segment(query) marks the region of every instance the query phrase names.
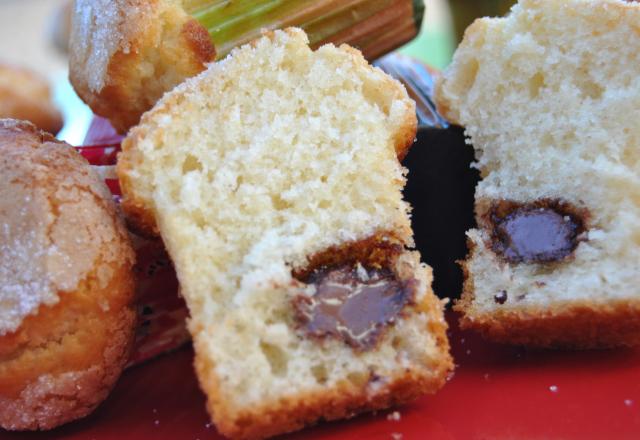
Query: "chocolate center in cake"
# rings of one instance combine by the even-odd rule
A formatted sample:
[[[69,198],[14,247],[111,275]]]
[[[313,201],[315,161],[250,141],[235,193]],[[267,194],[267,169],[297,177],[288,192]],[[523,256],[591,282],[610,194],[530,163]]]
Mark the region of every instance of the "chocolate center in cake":
[[[492,239],[492,249],[510,263],[546,263],[560,261],[572,254],[579,242],[579,235],[585,230],[583,218],[576,209],[564,202],[545,200],[542,200],[519,205],[509,201],[507,206],[493,206],[490,217],[493,226]]]
[[[387,269],[367,269],[358,263],[354,266],[348,265],[331,268],[322,268],[312,272],[306,282],[315,286],[315,292],[312,296],[298,295],[293,301],[296,318],[306,333],[315,337],[332,337],[340,339],[356,349],[365,350],[372,348],[377,344],[385,328],[393,324],[396,318],[407,304],[413,303],[415,295],[415,282],[407,281],[400,281],[392,271]]]

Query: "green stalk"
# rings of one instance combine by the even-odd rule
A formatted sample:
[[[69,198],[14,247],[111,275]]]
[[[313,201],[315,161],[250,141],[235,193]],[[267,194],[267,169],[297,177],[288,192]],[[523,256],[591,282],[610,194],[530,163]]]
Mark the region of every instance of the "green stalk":
[[[295,26],[303,28],[308,34],[312,46],[316,47],[329,42],[336,43],[347,43],[360,48],[368,59],[374,59],[396,48],[413,38],[418,33],[424,12],[424,0],[187,0],[185,6],[186,11],[195,18],[207,29],[216,48],[217,59],[224,57],[232,48],[252,40],[259,36],[262,29],[274,29]]]

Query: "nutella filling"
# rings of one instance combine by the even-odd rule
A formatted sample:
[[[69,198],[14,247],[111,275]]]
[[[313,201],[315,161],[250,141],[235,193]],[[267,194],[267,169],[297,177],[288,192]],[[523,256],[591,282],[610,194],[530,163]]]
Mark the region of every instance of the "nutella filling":
[[[547,202],[541,201],[536,203],[519,205],[510,210],[506,215],[500,216],[495,209],[491,216],[493,224],[493,250],[510,263],[546,263],[560,261],[572,254],[579,242],[578,236],[584,230],[582,219],[558,202]]]
[[[405,306],[413,302],[415,293],[415,282],[399,280],[393,272],[387,269],[366,269],[357,263],[356,267],[348,266],[333,268],[325,268],[312,272],[306,283],[315,285],[317,291],[311,296],[299,295],[293,301],[296,317],[306,333],[315,337],[331,337],[340,339],[356,349],[365,350],[373,348],[378,342],[385,328],[392,325]]]

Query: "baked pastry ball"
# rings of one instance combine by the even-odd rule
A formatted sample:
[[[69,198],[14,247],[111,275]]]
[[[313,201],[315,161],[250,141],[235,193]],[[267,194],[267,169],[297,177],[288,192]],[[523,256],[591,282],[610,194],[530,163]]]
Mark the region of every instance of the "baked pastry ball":
[[[77,93],[98,115],[106,117],[119,132],[124,133],[132,126],[138,123],[142,114],[153,106],[163,94],[184,80],[204,70],[206,63],[214,59],[215,51],[208,32],[200,23],[185,12],[182,1],[164,0],[76,0],[72,14],[70,48],[70,79]]]
[[[636,120],[640,110],[640,39],[628,37],[640,32],[640,4],[618,0],[521,0],[505,18],[482,18],[471,25],[438,87],[437,105],[450,120],[463,125],[474,147],[482,179],[476,190],[476,209],[478,228],[468,232],[471,251],[464,265],[467,275],[464,293],[456,308],[463,313],[462,326],[478,329],[491,339],[512,343],[543,346],[600,347],[640,343],[640,294],[638,290],[640,250],[640,126]]]
[[[122,134],[138,123],[142,114],[153,106],[162,95],[184,80],[204,70],[207,62],[224,57],[231,48],[258,38],[261,30],[297,26],[309,29],[313,37],[313,48],[325,43],[349,42],[360,48],[369,59],[374,59],[414,38],[420,28],[424,11],[423,0],[395,0],[391,2],[372,0],[361,0],[346,3],[312,0],[260,2],[205,0],[76,0],[72,18],[70,49],[70,79],[80,97],[99,115],[109,119],[114,127]]]
[[[47,81],[34,72],[29,70],[0,63],[0,118],[10,118],[30,121],[43,130],[53,134],[58,133],[64,124],[60,111],[53,105],[50,89]]]
[[[320,419],[331,420],[408,401],[442,387],[451,365],[442,306],[431,290],[431,271],[410,248],[413,244],[407,205],[401,197],[406,174],[398,159],[413,141],[416,128],[415,106],[400,83],[368,64],[358,51],[347,46],[326,45],[313,52],[303,31],[296,29],[267,33],[263,38],[233,51],[230,56],[166,94],[124,141],[117,169],[124,195],[123,207],[138,223],[160,232],[174,264],[190,313],[189,328],[194,339],[196,372],[208,400],[208,409],[220,433],[233,438],[262,438],[302,428]]]
[[[132,267],[134,258],[125,227],[118,217],[110,192],[85,160],[70,146],[39,130],[31,123],[4,119],[0,123],[0,427],[10,430],[49,429],[89,414],[108,394],[125,365],[134,335],[135,316],[133,304],[134,282]]]

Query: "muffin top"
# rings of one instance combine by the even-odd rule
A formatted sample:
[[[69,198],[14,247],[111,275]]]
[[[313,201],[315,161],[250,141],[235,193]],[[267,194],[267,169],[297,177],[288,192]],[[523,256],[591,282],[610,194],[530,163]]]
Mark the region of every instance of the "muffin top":
[[[107,189],[83,158],[70,146],[39,130],[30,123],[4,119],[0,123],[0,335],[15,331],[26,316],[36,313],[40,305],[51,305],[57,303],[65,292],[72,292],[91,271],[101,253],[101,265],[95,272],[98,285],[104,287],[112,274],[108,263],[130,256],[127,251],[120,252],[121,246],[107,246],[108,252],[104,253],[104,245],[122,239],[113,227],[114,208]]]

